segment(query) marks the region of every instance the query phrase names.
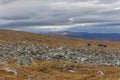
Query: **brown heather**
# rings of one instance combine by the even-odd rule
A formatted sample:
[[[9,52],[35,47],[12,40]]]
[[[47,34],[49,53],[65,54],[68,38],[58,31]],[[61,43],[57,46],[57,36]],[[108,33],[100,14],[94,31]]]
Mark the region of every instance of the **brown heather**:
[[[6,59],[6,62],[7,60],[9,64],[7,65],[0,66],[0,80],[120,80],[120,67],[118,67],[102,66],[83,64],[85,63],[78,63],[68,62],[60,61],[62,62],[56,61],[43,61],[35,60],[35,64],[30,65],[28,66],[22,65],[18,66],[13,63],[17,60],[13,59]],[[118,49],[120,48],[120,44],[119,42],[115,42],[97,41],[88,40],[80,39],[75,39],[64,37],[55,37],[46,35],[36,34],[24,32],[16,31],[4,30],[0,30],[0,41],[2,42],[9,43],[26,44],[39,44],[43,45],[44,44],[48,45],[52,47],[62,46],[75,47],[85,48],[86,44],[89,43],[93,46],[91,46],[91,51],[97,49],[97,46],[95,45],[102,43],[102,44],[106,44],[108,46],[107,49],[109,49],[113,48]],[[18,75],[16,75],[11,72],[7,72],[3,69],[7,67],[9,67],[9,68],[17,71],[18,73]],[[2,60],[1,61],[2,63]]]

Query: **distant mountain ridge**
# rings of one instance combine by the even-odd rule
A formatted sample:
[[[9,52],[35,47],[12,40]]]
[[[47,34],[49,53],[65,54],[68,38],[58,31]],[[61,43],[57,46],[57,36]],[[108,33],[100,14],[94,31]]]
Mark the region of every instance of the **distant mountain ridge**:
[[[57,36],[63,36],[75,38],[81,38],[91,40],[97,40],[110,41],[120,41],[120,33],[95,33],[81,32],[77,32],[63,31],[57,31],[59,32],[55,31],[57,32],[50,32],[46,34]]]

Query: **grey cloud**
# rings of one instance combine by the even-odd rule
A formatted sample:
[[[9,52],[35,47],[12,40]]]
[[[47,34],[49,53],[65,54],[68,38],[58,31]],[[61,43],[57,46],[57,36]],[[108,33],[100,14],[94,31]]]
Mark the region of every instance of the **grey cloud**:
[[[119,2],[120,0],[99,0],[100,3],[108,3],[106,4],[111,3]]]
[[[10,3],[18,0],[0,0],[0,4],[5,4]]]
[[[116,7],[120,7],[118,2],[120,2],[120,0],[114,1],[116,0],[58,0],[60,1],[56,0],[1,0],[1,4],[4,4],[2,5],[0,5],[0,27],[6,27],[4,28],[10,27],[8,28],[19,27],[17,28],[24,27],[29,27],[33,26],[34,29],[34,26],[53,26],[60,25],[58,26],[69,25],[79,24],[88,23],[99,23],[105,25],[104,22],[110,22],[111,24],[116,22],[120,22],[120,18],[117,16],[120,16],[120,12],[119,8],[118,10],[115,9],[116,3],[118,6]],[[7,4],[7,5],[3,5],[5,4]],[[110,4],[105,4],[108,3]],[[98,27],[100,27],[99,25]]]
[[[29,2],[33,1],[31,2],[36,1],[41,3],[45,3],[43,2],[47,3],[60,2],[89,2],[93,3],[91,2],[104,3],[108,3],[106,4],[110,3],[119,2],[120,0],[59,0],[61,1],[57,0],[0,0],[0,4],[7,4],[13,2],[25,1]]]

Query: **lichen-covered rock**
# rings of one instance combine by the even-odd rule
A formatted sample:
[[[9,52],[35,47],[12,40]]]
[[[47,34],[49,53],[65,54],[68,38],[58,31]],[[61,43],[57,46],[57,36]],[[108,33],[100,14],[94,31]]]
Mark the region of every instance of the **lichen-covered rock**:
[[[34,64],[34,61],[35,59],[40,60],[44,60],[48,61],[50,60],[55,61],[53,60],[60,61],[70,61],[80,63],[82,62],[83,63],[97,65],[110,66],[114,66],[119,67],[120,65],[120,53],[109,48],[105,49],[101,50],[103,49],[98,49],[92,53],[93,52],[89,53],[90,52],[87,47],[83,49],[84,48],[72,47],[67,47],[63,46],[62,48],[62,46],[60,47],[52,48],[46,45],[37,45],[33,44],[35,45],[18,44],[8,44],[0,43],[0,59],[14,59],[16,60],[15,64],[20,65],[29,65]],[[1,65],[5,65],[7,63],[0,63]]]
[[[71,70],[66,71],[69,73],[75,73],[77,71]]]
[[[9,68],[5,68],[3,69],[7,72],[10,72],[14,74],[14,75],[18,75],[18,72],[15,70]]]
[[[0,66],[3,66],[8,64],[8,62],[6,61],[1,61],[0,64]]]
[[[16,64],[19,65],[30,65],[34,63],[32,58],[26,57],[28,58],[24,57],[19,57],[21,58],[17,59]]]
[[[101,75],[105,75],[106,74],[102,71],[98,71],[97,74]]]

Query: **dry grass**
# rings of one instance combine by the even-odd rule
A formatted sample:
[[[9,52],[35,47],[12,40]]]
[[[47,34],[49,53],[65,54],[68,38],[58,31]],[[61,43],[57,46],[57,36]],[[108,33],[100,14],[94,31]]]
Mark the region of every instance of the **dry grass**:
[[[87,43],[91,43],[92,45],[92,47],[96,47],[96,45],[100,43],[107,44],[108,46],[109,47],[120,48],[120,43],[118,42],[98,41],[91,40],[77,39],[70,38],[64,37],[50,36],[48,35],[36,34],[25,32],[18,31],[4,30],[0,30],[0,40],[1,42],[12,43],[19,43],[34,44],[46,44],[52,46],[62,46],[60,45],[64,46],[62,45],[67,46],[75,46],[82,47],[86,45]]]
[[[30,76],[31,80],[119,80],[120,78],[120,68],[113,67],[101,66],[89,65],[83,64],[79,64],[68,62],[62,62],[44,61],[36,61],[35,60],[36,64],[29,66],[17,66],[13,64],[16,61],[12,59],[7,61],[9,62],[9,64],[5,66],[0,66],[0,80],[25,80],[29,78]],[[33,44],[46,44],[52,46],[71,46],[75,47],[74,46],[82,47],[86,45],[87,43],[91,43],[92,44],[92,48],[96,47],[97,44],[101,43],[106,44],[111,48],[120,48],[120,43],[114,42],[114,43],[102,41],[95,41],[80,39],[76,39],[64,37],[56,37],[45,35],[41,35],[29,33],[16,31],[4,30],[0,30],[0,40],[1,42],[12,43],[17,43],[22,44],[20,43]],[[12,73],[7,73],[9,72],[4,71],[4,67],[5,68],[8,67],[11,69],[17,70],[19,74],[17,76]],[[101,71],[105,73],[105,75],[101,75],[96,72]],[[76,73],[71,73],[67,71],[69,70],[74,70],[75,72]],[[60,67],[64,65],[65,64],[69,65],[63,68]]]
[[[119,80],[120,78],[120,68],[111,67],[99,66],[87,65],[83,64],[79,64],[68,62],[64,62],[42,61],[36,61],[35,60],[36,64],[29,66],[14,66],[11,64],[10,64],[6,66],[1,66],[0,69],[0,80],[24,80],[28,79],[29,76],[31,79],[32,80],[103,80],[107,79],[112,80]],[[17,76],[12,73],[5,72],[4,69],[5,67],[9,67],[11,69],[17,70],[19,74]],[[96,72],[101,71],[105,73],[104,75],[101,75]],[[72,73],[68,72],[68,70],[73,70],[76,72]],[[62,68],[63,65],[67,65],[67,66]]]

